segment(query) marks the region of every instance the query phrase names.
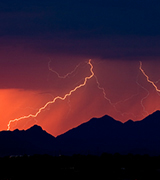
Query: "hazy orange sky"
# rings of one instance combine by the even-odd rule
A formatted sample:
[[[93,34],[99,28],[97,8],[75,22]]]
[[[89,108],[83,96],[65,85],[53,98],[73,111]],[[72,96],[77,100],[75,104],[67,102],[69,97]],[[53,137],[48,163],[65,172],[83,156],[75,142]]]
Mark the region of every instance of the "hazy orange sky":
[[[147,80],[140,70],[140,61],[142,61],[142,68],[152,81],[160,88],[160,40],[159,3],[147,1],[142,2],[136,1],[128,3],[128,1],[121,2],[117,1],[113,2],[109,0],[105,1],[75,1],[57,1],[53,2],[48,0],[45,2],[41,1],[33,1],[21,2],[18,0],[14,2],[8,1],[0,5],[0,18],[1,22],[0,35],[0,120],[0,130],[6,130],[9,121],[25,115],[34,114],[49,101],[53,100],[57,96],[63,96],[78,85],[84,82],[85,77],[90,76],[90,66],[86,63],[92,58],[93,70],[98,80],[100,88],[99,89],[95,77],[88,80],[86,86],[79,89],[63,101],[58,99],[54,104],[50,105],[35,118],[28,118],[11,124],[11,130],[17,129],[26,129],[36,124],[40,125],[48,132],[56,136],[80,124],[89,120],[93,117],[100,117],[106,114],[111,116],[117,120],[124,122],[130,119],[135,120],[141,120],[149,114],[160,109],[160,94],[155,89]],[[59,78],[54,71],[56,71],[61,77],[74,70],[74,72],[65,78]],[[107,98],[103,97],[105,92]],[[145,7],[142,5],[145,2]]]

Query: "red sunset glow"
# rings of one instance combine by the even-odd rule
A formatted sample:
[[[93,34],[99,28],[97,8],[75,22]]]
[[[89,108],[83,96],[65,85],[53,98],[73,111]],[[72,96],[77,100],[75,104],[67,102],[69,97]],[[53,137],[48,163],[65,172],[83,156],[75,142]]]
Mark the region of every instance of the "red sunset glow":
[[[13,80],[15,78],[17,85],[24,87],[22,88],[15,87],[13,88],[1,89],[1,98],[4,102],[1,106],[1,130],[6,130],[8,124],[8,129],[13,130],[17,128],[20,129],[26,129],[35,124],[39,124],[48,132],[55,136],[56,136],[80,124],[89,120],[93,117],[100,117],[107,114],[120,121],[124,122],[130,119],[135,120],[141,120],[149,114],[160,108],[159,103],[159,95],[152,84],[148,82],[145,76],[142,72],[142,69],[152,77],[150,73],[150,68],[154,68],[154,66],[149,66],[149,64],[144,62],[143,65],[138,61],[129,62],[125,61],[112,61],[108,60],[102,61],[95,59],[91,60],[90,68],[86,58],[77,58],[77,61],[72,59],[70,64],[64,60],[62,65],[61,63],[54,65],[54,59],[41,56],[46,61],[46,68],[44,65],[45,63],[39,64],[35,64],[31,69],[30,73],[22,72],[21,71],[22,77],[17,74],[13,77],[3,77]],[[159,77],[157,71],[153,81],[158,84]],[[34,54],[29,56],[39,59],[39,55]],[[64,78],[60,78],[65,76],[67,73],[71,73]],[[52,101],[58,96],[54,103]],[[80,84],[83,87],[77,88]],[[48,63],[50,63],[50,68],[48,67]],[[84,78],[88,78],[86,82]],[[58,72],[59,76],[54,71]]]

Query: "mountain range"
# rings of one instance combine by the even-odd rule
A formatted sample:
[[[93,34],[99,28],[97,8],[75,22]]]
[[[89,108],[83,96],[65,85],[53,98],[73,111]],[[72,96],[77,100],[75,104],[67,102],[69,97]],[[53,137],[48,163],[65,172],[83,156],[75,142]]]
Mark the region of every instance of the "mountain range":
[[[87,122],[82,124],[79,126],[70,130],[63,134],[56,137],[49,134],[45,131],[39,126],[35,125],[27,130],[19,130],[17,129],[13,131],[0,131],[0,156],[20,155],[27,154],[31,155],[34,154],[44,154],[57,155],[62,154],[66,155],[79,154],[93,154],[98,155],[104,152],[112,153],[129,154],[127,153],[139,154],[160,155],[160,111],[157,111],[142,120],[134,122],[135,121],[130,120],[124,123],[115,120],[111,117],[106,115],[100,118],[93,118]]]

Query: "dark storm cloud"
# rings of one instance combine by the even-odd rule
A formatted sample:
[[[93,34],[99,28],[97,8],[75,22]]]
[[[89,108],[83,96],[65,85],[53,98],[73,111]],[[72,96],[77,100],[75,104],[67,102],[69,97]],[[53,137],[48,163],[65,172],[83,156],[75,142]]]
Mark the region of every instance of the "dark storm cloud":
[[[160,33],[159,19],[160,15],[160,2],[152,0],[144,0],[140,1],[136,0],[118,0],[84,1],[70,1],[66,1],[62,0],[58,1],[37,1],[33,0],[23,1],[9,1],[5,1],[0,3],[1,19],[1,33],[6,34],[27,35],[40,33],[44,33],[51,32],[49,33],[77,30],[83,30],[81,35],[83,38],[83,31],[88,32],[88,35],[93,35],[122,34],[155,35]],[[92,33],[90,32],[92,29]]]
[[[75,1],[71,0],[44,1],[40,0],[38,1],[34,0],[22,1],[18,0],[12,1],[6,0],[0,2],[0,37],[8,37],[11,39],[27,39],[31,41],[33,46],[41,51],[54,52],[59,52],[71,54],[94,55],[103,58],[131,57],[134,56],[159,56],[159,52],[160,46],[159,47],[160,23],[159,19],[160,17],[160,2],[155,0],[97,0],[99,1],[93,0],[79,0]]]
[[[89,58],[95,58],[93,57],[104,59],[124,59],[128,58],[129,59],[133,59],[143,57],[159,57],[160,55],[160,49],[159,45],[160,39],[159,37],[137,37],[133,36],[129,37],[121,36],[112,36],[110,37],[103,38],[81,39],[77,39],[61,38],[63,39],[55,38],[53,42],[53,40],[44,40],[43,43],[38,43],[33,47],[36,47],[37,51],[51,53],[60,53],[76,55],[81,55],[86,56]]]

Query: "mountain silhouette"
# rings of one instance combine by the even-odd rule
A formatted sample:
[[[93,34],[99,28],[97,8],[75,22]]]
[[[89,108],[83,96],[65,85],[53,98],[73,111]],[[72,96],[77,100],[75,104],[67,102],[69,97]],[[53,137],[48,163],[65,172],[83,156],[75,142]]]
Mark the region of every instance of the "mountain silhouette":
[[[13,131],[1,131],[0,134],[0,156],[18,155],[29,154],[29,155],[36,154],[52,154],[55,149],[56,145],[56,142],[55,137],[49,134],[45,131],[39,126],[38,125],[34,125],[34,126],[27,130],[21,130],[21,131],[17,129]]]
[[[45,131],[39,126],[35,125],[27,130],[19,130],[17,129],[13,131],[0,131],[0,156],[17,155],[30,154],[28,155],[37,154],[47,154],[56,155],[59,153],[66,155],[79,154],[100,154],[104,152],[110,153],[114,153],[129,154],[127,153],[139,154],[160,155],[160,111],[157,111],[142,120],[134,122],[135,121],[130,120],[124,123],[115,120],[111,117],[106,115],[100,118],[93,118],[87,122],[82,124],[81,125],[70,130],[63,134],[56,137],[56,138]]]
[[[130,120],[124,123],[117,121],[110,117],[106,115],[100,118],[94,118],[87,122],[57,137],[57,140],[61,143],[61,147],[63,147],[64,153],[67,152],[68,154],[77,153],[92,153],[94,154],[106,152],[111,153],[117,153],[126,154],[130,153],[137,154],[141,154],[160,155],[160,111],[157,111],[152,114],[148,116],[143,120],[134,122],[135,121]]]

